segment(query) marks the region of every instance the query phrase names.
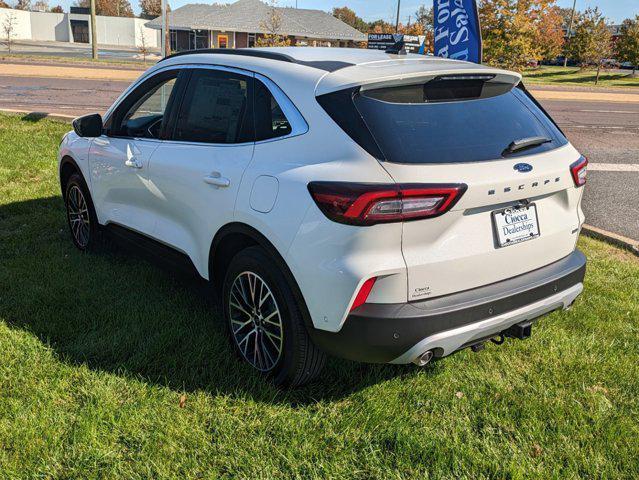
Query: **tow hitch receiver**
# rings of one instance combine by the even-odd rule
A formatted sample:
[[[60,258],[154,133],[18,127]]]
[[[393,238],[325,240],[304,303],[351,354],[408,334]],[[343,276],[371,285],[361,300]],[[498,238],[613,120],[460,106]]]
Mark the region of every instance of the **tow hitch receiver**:
[[[522,340],[526,339],[530,337],[532,332],[532,322],[528,321],[526,322],[522,322],[514,325],[502,333],[507,337],[514,338]]]

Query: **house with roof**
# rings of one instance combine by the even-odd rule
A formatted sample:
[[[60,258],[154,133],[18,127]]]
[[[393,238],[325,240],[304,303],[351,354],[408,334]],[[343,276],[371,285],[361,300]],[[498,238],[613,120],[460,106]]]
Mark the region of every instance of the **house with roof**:
[[[326,46],[354,46],[367,40],[367,36],[326,12],[319,10],[273,7],[259,0],[239,0],[230,4],[188,4],[169,13],[169,27],[171,47],[172,52],[204,48],[243,48],[255,46],[259,38],[271,32],[289,39],[291,45]],[[161,29],[161,18],[159,17],[146,24],[148,28]],[[273,31],[273,23],[269,19],[273,17],[274,12],[278,20],[277,31]]]

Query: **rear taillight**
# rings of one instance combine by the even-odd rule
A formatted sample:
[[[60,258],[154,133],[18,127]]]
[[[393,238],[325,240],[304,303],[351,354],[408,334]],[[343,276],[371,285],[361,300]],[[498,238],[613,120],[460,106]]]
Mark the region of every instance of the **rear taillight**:
[[[450,210],[464,193],[467,186],[462,184],[427,185],[419,184],[370,184],[339,182],[311,182],[308,186],[311,195],[322,212],[330,219],[337,222],[351,225],[368,226],[380,223],[401,222],[436,217]]]
[[[586,184],[587,178],[587,169],[588,161],[586,157],[582,156],[579,160],[571,165],[570,169],[574,182],[577,187],[580,187]]]

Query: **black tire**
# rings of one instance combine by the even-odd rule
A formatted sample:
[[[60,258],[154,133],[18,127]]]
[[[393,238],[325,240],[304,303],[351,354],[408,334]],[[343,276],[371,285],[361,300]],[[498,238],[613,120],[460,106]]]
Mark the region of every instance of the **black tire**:
[[[303,316],[305,308],[299,305],[285,276],[279,267],[261,247],[249,247],[236,255],[232,260],[226,273],[223,285],[222,300],[224,314],[233,346],[239,357],[256,369],[272,379],[276,385],[284,387],[297,387],[312,381],[323,369],[326,359],[324,352],[314,345],[307,332]],[[262,297],[255,302],[260,304],[260,312],[251,311],[250,304],[258,295]],[[255,294],[250,293],[250,278],[253,278]],[[246,294],[243,298],[239,288],[244,287]],[[282,332],[282,340],[277,340],[278,331]],[[277,344],[281,345],[281,350],[277,353]],[[266,288],[258,286],[262,281]],[[271,317],[271,321],[264,321],[266,317]],[[263,354],[258,354],[257,350],[264,350]],[[274,316],[274,309],[278,310],[278,314]]]
[[[73,243],[79,250],[84,251],[94,249],[98,240],[97,236],[98,232],[98,225],[97,218],[90,194],[82,176],[77,173],[71,175],[66,184],[64,201],[65,202],[67,222]]]

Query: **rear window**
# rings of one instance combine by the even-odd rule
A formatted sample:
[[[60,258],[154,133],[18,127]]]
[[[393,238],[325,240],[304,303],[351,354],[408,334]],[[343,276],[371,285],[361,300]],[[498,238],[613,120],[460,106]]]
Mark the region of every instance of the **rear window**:
[[[360,92],[356,90],[351,92],[350,99],[358,115],[332,114],[338,109],[331,109],[329,98],[320,99],[320,103],[353,139],[377,158],[394,163],[427,164],[478,162],[541,153],[564,145],[568,142],[560,131],[540,108],[520,88],[482,88],[481,82],[475,80],[456,82],[429,82],[425,84],[385,88]],[[507,150],[512,142],[539,137],[547,139],[545,143],[512,153]],[[345,108],[343,93],[340,104]],[[337,100],[339,95],[331,94]]]

